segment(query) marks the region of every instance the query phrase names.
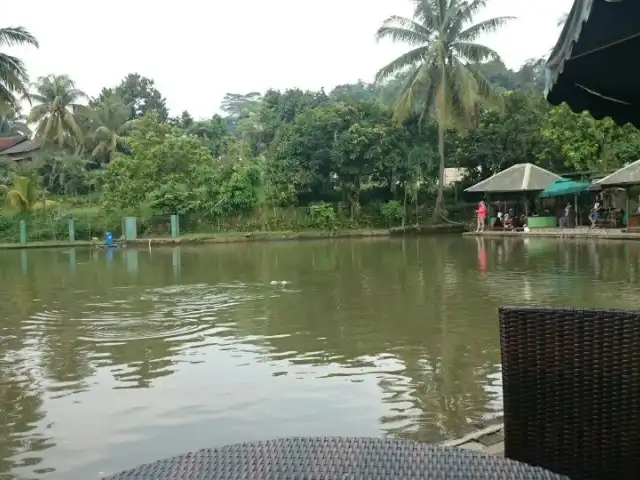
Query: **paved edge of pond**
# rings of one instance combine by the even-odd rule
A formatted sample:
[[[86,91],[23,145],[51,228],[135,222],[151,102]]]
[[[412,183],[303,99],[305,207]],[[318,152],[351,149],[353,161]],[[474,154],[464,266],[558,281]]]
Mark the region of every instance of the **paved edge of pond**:
[[[0,250],[23,249],[32,249],[55,248],[89,247],[90,247],[94,244],[90,241],[77,241],[73,242],[65,241],[46,241],[42,242],[31,242],[26,244],[12,243],[4,244],[0,242]]]
[[[441,446],[463,448],[489,455],[493,455],[504,456],[504,427],[502,422],[499,422],[474,431],[460,438],[444,441],[440,443]]]
[[[625,232],[621,230],[595,229],[566,230],[554,229],[546,229],[526,232],[496,231],[474,232],[465,232],[463,236],[484,237],[521,237],[556,238],[585,239],[620,240],[640,240],[640,233],[632,232]]]
[[[127,241],[130,245],[189,245],[235,243],[288,241],[299,240],[325,240],[345,238],[384,238],[417,235],[428,235],[458,233],[462,233],[461,227],[454,225],[433,225],[435,226],[411,227],[390,229],[317,231],[297,232],[259,232],[208,234],[196,234],[177,237],[150,237]],[[45,241],[43,242],[31,242],[24,244],[0,244],[0,250],[8,249],[70,248],[75,247],[91,247],[96,242],[86,241]]]

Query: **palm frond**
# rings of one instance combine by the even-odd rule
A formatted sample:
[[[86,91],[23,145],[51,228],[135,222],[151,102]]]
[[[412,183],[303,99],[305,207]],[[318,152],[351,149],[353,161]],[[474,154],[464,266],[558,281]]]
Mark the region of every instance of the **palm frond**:
[[[9,46],[9,47],[17,45],[31,45],[38,48],[39,44],[36,38],[28,31],[23,27],[18,26],[16,27],[10,27],[0,28],[0,46]]]
[[[429,46],[420,46],[400,56],[381,69],[376,73],[375,80],[377,82],[381,82],[396,73],[405,69],[417,66],[418,65],[426,60],[429,50]]]
[[[487,5],[487,0],[473,0],[469,1],[463,1],[459,3],[460,8],[459,11],[459,15],[464,18],[468,22],[472,22],[475,15]]]
[[[49,106],[45,104],[41,104],[36,106],[32,108],[28,116],[28,122],[33,123],[38,122],[44,118],[50,113]]]
[[[476,83],[476,88],[478,96],[483,103],[502,109],[504,105],[504,100],[503,96],[499,94],[495,87],[475,65],[466,65],[465,67],[474,78]]]
[[[75,115],[71,111],[65,110],[63,114],[62,118],[64,125],[64,130],[72,134],[72,136],[78,141],[82,141],[83,137],[82,131],[77,122]]]
[[[494,32],[516,18],[511,16],[502,16],[485,20],[471,26],[460,32],[455,40],[463,42],[472,42],[482,35]]]
[[[419,45],[429,42],[432,34],[428,29],[418,23],[414,20],[399,16],[392,16],[385,20],[382,25],[378,30],[376,34],[376,40],[380,40],[388,38],[393,41],[407,43],[410,45]]]
[[[437,30],[441,23],[440,13],[442,8],[442,6],[439,0],[413,0],[414,6],[414,10],[413,17],[415,21],[424,26],[430,30]]]
[[[457,42],[450,45],[450,49],[454,52],[455,56],[469,63],[479,63],[488,60],[495,60],[500,58],[498,53],[489,47],[477,43]]]
[[[393,112],[394,120],[401,122],[408,118],[411,113],[420,109],[421,111],[420,122],[431,107],[431,93],[434,87],[433,76],[434,71],[430,63],[426,62],[413,70],[404,84],[400,95],[393,106]]]
[[[2,99],[9,104],[18,105],[16,94],[28,96],[26,85],[28,81],[28,77],[26,69],[22,61],[16,57],[6,54],[0,52],[0,84]]]
[[[0,103],[4,103],[9,105],[15,107],[19,106],[20,102],[18,98],[8,89],[0,83]]]
[[[9,205],[16,210],[21,212],[25,212],[29,211],[28,204],[20,192],[14,189],[12,189],[5,193],[6,200]]]

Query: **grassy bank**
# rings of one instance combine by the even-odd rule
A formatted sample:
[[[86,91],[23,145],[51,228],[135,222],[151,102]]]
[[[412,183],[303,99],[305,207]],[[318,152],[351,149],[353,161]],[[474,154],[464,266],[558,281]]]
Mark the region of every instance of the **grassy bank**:
[[[224,243],[269,240],[292,240],[422,234],[460,232],[462,226],[453,224],[415,227],[393,227],[403,222],[397,211],[392,215],[380,206],[363,209],[356,219],[350,218],[349,213],[339,206],[326,204],[303,207],[280,208],[276,207],[263,208],[251,214],[214,218],[198,214],[180,215],[179,220],[180,238],[171,238],[171,216],[142,210],[134,212],[108,212],[95,205],[72,205],[61,201],[58,208],[24,214],[0,207],[0,242],[1,248],[20,248],[20,221],[26,222],[28,248],[41,248],[45,246],[69,246],[69,222],[72,218],[77,246],[88,245],[94,238],[101,242],[106,232],[111,232],[115,238],[120,238],[123,233],[123,217],[136,216],[138,237],[146,239],[152,238],[152,244],[181,243]],[[430,218],[424,211],[423,218]],[[387,212],[384,217],[380,211]]]
[[[158,246],[167,245],[194,245],[275,241],[309,240],[350,238],[382,238],[391,236],[389,230],[343,230],[341,231],[318,231],[296,232],[289,231],[271,232],[254,232],[250,233],[238,232],[229,232],[214,234],[189,234],[177,237],[154,236],[142,238],[128,242],[129,245],[139,246],[154,245]],[[17,243],[0,243],[0,249],[29,249],[52,248],[90,247],[96,244],[90,241],[40,241],[38,242],[30,242],[24,245]]]
[[[420,235],[454,233],[460,233],[459,227],[448,225],[435,225],[417,228],[413,227],[402,229],[365,229],[331,230],[324,231],[320,230],[300,231],[227,232],[219,233],[200,233],[188,234],[177,237],[163,236],[152,236],[140,238],[136,240],[127,242],[131,245],[144,246],[149,244],[158,246],[167,245],[193,245],[260,242],[273,241],[294,241],[351,238],[386,238],[407,235]],[[0,249],[26,249],[84,247],[91,247],[96,242],[86,241],[52,241],[32,241],[24,245],[17,243],[0,243]]]

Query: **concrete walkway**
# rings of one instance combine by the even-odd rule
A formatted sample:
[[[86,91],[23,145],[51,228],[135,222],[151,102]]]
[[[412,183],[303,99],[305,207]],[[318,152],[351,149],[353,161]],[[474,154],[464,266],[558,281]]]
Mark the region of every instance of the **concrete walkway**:
[[[586,227],[571,228],[561,229],[557,228],[551,229],[534,229],[528,232],[519,232],[495,230],[486,230],[483,232],[467,232],[462,235],[466,236],[494,237],[519,237],[566,238],[572,238],[619,240],[640,240],[640,232],[627,232],[622,229],[608,229],[598,228],[590,229]]]

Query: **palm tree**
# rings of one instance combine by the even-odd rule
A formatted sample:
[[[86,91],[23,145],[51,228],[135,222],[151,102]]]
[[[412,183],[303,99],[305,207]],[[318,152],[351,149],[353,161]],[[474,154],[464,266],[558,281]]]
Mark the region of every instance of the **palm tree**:
[[[117,95],[112,95],[99,104],[96,109],[93,117],[92,136],[95,143],[91,156],[93,159],[102,157],[106,157],[110,162],[119,149],[126,148],[127,144],[124,134],[133,123],[129,119],[131,111],[131,107],[123,104],[122,100]]]
[[[26,87],[28,83],[28,76],[26,68],[23,62],[18,58],[0,51],[0,104],[7,104],[14,108],[19,108],[20,104],[19,99],[16,94],[29,96]],[[32,45],[38,49],[39,45],[35,37],[23,27],[8,27],[6,28],[0,28],[0,48],[5,47],[10,47],[16,45]]]
[[[62,147],[68,138],[72,138],[79,145],[83,137],[78,115],[90,115],[90,109],[78,102],[88,98],[85,93],[75,87],[75,83],[66,75],[52,75],[38,78],[37,84],[32,85],[36,92],[31,94],[31,98],[37,103],[31,110],[27,120],[31,123],[37,123],[36,132],[36,138],[46,141],[51,141]]]
[[[14,135],[21,134],[30,137],[31,133],[26,123],[26,119],[17,108],[13,107],[7,103],[0,103],[0,137],[12,136]]]
[[[407,44],[413,48],[382,68],[376,75],[376,81],[381,82],[398,72],[408,71],[409,74],[395,103],[394,113],[397,120],[404,121],[414,110],[419,110],[422,121],[426,115],[433,117],[438,125],[438,150],[440,159],[437,198],[433,216],[438,218],[442,207],[445,164],[445,146],[444,142],[446,129],[452,127],[463,128],[469,126],[479,101],[497,103],[501,100],[490,83],[476,66],[483,61],[499,59],[499,55],[487,46],[477,43],[478,38],[483,34],[494,31],[512,18],[499,16],[473,24],[474,15],[486,4],[486,0],[412,0],[415,6],[413,18],[394,16],[387,19],[377,32],[377,40],[386,38]]]

